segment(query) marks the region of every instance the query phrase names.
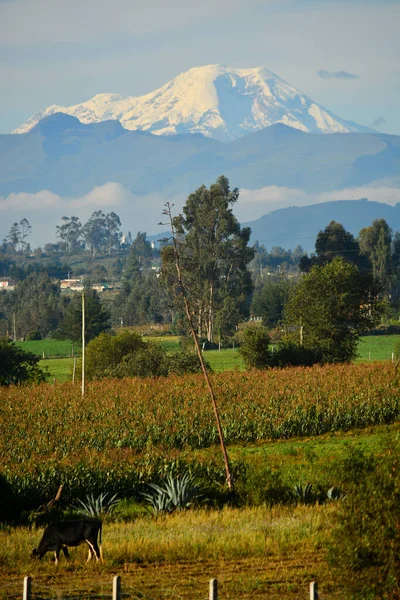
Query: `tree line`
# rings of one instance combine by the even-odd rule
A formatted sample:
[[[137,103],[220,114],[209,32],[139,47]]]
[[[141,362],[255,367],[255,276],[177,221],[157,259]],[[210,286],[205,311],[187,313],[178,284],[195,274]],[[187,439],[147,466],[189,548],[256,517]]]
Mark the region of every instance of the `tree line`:
[[[89,254],[95,260],[87,263],[87,291],[100,315],[100,328],[93,327],[93,336],[112,327],[152,323],[170,323],[173,332],[184,335],[187,329],[180,293],[176,285],[176,251],[179,255],[185,287],[198,337],[210,345],[216,342],[237,338],[241,324],[258,318],[267,330],[285,331],[306,346],[311,335],[311,323],[317,319],[306,314],[306,308],[315,305],[317,295],[312,288],[324,290],[318,304],[324,304],[326,314],[321,316],[321,324],[329,312],[342,315],[338,320],[343,321],[350,304],[328,306],[328,300],[338,296],[340,286],[354,286],[353,311],[359,305],[367,308],[360,325],[354,322],[352,326],[357,335],[379,321],[384,314],[388,319],[398,317],[400,290],[400,234],[392,232],[385,220],[379,218],[355,237],[340,224],[333,221],[316,236],[315,252],[308,256],[300,246],[289,252],[276,246],[268,252],[263,245],[250,243],[250,228],[241,227],[234,214],[234,206],[240,196],[237,189],[231,189],[228,179],[222,176],[209,188],[202,186],[188,197],[181,214],[173,215],[176,250],[170,238],[163,241],[160,249],[154,249],[143,232],[125,240],[123,251],[119,216],[112,212],[109,216],[97,210],[82,228],[77,217],[64,218],[57,232],[64,245],[65,259],[79,248],[85,234]],[[79,338],[80,330],[72,324],[79,321],[79,299],[61,293],[55,278],[71,272],[70,264],[53,259],[48,261],[14,262],[8,269],[16,274],[17,283],[14,292],[0,291],[0,334],[21,337],[71,336],[74,330]],[[111,269],[119,285],[112,295],[106,294],[101,298],[89,287],[93,278],[108,277]],[[3,251],[11,248],[21,254],[27,247],[28,225],[21,221],[19,241],[3,243],[0,261],[12,260],[12,256]],[[98,251],[110,257],[106,268],[95,258]],[[340,281],[340,277],[348,278],[347,285]],[[368,321],[373,312],[375,318]]]

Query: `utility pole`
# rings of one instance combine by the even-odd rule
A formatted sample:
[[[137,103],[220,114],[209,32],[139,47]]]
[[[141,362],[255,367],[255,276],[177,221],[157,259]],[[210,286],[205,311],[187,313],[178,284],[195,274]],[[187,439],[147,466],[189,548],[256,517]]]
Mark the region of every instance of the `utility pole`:
[[[84,292],[82,292],[82,397],[84,397],[85,391],[85,301]]]

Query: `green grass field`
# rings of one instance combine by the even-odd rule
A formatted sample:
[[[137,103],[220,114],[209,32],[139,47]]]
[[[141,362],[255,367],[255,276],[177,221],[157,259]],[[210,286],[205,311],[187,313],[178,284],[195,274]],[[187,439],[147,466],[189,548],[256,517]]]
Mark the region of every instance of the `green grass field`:
[[[24,349],[42,356],[44,351],[45,357],[54,356],[64,356],[64,358],[56,358],[41,361],[39,365],[47,367],[50,373],[49,381],[57,380],[61,382],[72,381],[73,359],[65,357],[70,356],[72,347],[71,342],[54,340],[41,340],[29,342],[16,342]],[[377,361],[391,361],[396,344],[400,342],[400,335],[392,335],[390,336],[365,336],[360,339],[359,346],[359,355],[358,362]],[[204,357],[215,373],[233,370],[244,370],[245,366],[237,348],[225,348],[220,351],[216,350],[209,350],[204,352]],[[144,339],[162,344],[170,354],[179,350],[179,336],[174,336],[166,337],[149,337]],[[80,356],[80,348],[75,346],[75,354]]]
[[[358,348],[359,356],[358,360],[362,362],[370,360],[373,361],[381,361],[392,360],[392,354],[395,350],[396,344],[400,344],[400,335],[382,335],[378,336],[365,336],[361,338]]]
[[[61,340],[46,339],[42,340],[22,341],[18,341],[15,343],[26,351],[46,358],[53,357],[69,357],[73,355],[80,355],[81,351],[80,344],[75,343],[73,344],[67,340]]]

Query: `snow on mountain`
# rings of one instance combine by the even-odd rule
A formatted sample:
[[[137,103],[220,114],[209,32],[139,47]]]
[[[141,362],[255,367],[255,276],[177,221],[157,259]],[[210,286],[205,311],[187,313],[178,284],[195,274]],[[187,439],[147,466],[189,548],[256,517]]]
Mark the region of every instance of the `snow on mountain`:
[[[219,65],[210,65],[202,67],[197,67],[179,75],[165,85],[151,93],[138,97],[129,96],[125,97],[117,94],[99,94],[83,103],[68,107],[53,105],[33,116],[12,133],[27,133],[43,118],[57,112],[63,112],[76,117],[83,123],[92,123],[116,118],[127,130],[143,130],[159,135],[198,133],[222,141],[229,141],[276,123],[281,123],[309,133],[342,133],[368,130],[366,128],[339,118],[316,103],[266,68],[231,68]]]

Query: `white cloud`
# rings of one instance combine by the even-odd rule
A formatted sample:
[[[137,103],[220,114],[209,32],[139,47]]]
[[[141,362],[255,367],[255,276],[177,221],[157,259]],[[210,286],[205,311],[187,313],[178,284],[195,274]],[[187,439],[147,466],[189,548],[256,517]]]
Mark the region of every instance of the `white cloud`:
[[[91,207],[100,209],[106,207],[117,207],[126,202],[132,195],[129,191],[124,188],[121,184],[113,182],[109,182],[101,186],[95,186],[90,192],[85,195],[68,201],[68,206],[71,208],[78,208]]]
[[[37,211],[45,209],[59,208],[62,204],[62,199],[57,195],[47,190],[43,190],[33,194],[21,192],[17,193],[12,193],[6,197],[0,197],[0,210],[13,210],[26,212],[32,210]]]

